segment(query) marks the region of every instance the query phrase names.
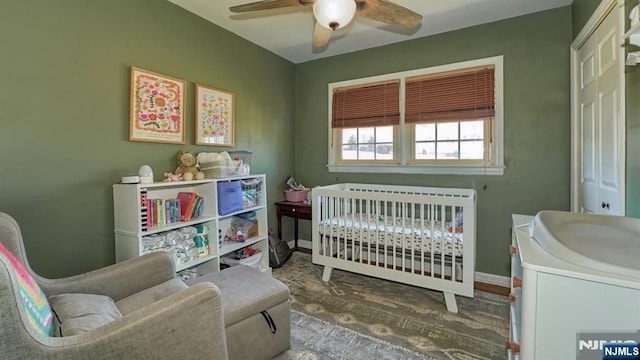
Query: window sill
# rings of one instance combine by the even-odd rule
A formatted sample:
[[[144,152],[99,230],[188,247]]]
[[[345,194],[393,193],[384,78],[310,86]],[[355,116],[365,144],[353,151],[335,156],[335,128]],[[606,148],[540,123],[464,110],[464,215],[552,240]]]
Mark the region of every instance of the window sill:
[[[504,166],[445,166],[425,166],[381,165],[327,165],[329,172],[348,173],[385,173],[408,174],[425,174],[448,175],[487,175],[502,176],[504,173]]]

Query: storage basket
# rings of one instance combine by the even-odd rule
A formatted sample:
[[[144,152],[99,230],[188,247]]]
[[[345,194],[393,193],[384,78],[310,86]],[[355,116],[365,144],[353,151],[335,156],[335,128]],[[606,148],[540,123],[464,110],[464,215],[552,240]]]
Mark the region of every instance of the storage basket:
[[[307,200],[310,189],[305,189],[307,190],[294,191],[296,190],[285,190],[284,193],[286,201],[293,202],[302,202],[306,200]]]
[[[241,180],[241,186],[243,197],[243,204],[245,208],[256,206],[260,206],[260,192],[262,188],[262,178],[253,178],[251,179],[245,179]]]
[[[243,202],[243,196],[240,181],[237,180],[233,181],[223,181],[217,183],[218,197],[218,211],[219,215],[225,215],[240,211],[244,209]]]
[[[237,175],[245,176],[250,174],[250,167],[251,163],[252,153],[248,151],[238,150],[236,151],[229,151],[228,153],[233,162],[234,169],[234,173]]]
[[[224,178],[232,176],[236,173],[233,164],[233,162],[229,159],[221,159],[208,162],[200,163],[200,170],[204,173],[206,178],[210,178],[215,179],[220,178]]]

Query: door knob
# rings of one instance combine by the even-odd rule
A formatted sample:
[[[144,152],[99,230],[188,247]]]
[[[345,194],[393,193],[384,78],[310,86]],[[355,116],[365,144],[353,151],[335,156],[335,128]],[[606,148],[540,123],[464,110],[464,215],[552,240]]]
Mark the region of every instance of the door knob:
[[[604,210],[605,208],[608,209],[610,208],[610,204],[605,202],[601,202],[603,203],[601,205]]]

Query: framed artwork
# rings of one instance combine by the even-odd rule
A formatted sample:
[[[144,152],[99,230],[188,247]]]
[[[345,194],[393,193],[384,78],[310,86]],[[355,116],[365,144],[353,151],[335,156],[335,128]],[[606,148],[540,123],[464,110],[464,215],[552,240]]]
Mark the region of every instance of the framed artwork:
[[[209,87],[201,84],[196,84],[196,102],[195,125],[195,144],[200,145],[225,146],[234,146],[234,93]]]
[[[131,71],[130,132],[129,141],[138,141],[185,144],[185,96],[186,82],[182,80],[155,73],[132,66]]]

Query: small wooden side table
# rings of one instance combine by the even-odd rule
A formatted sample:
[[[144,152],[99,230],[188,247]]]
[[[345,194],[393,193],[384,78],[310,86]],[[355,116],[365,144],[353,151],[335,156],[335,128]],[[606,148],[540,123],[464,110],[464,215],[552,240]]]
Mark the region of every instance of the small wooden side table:
[[[302,202],[296,202],[280,201],[275,203],[277,212],[278,230],[278,238],[282,240],[282,228],[281,221],[283,216],[294,218],[294,235],[295,233],[294,242],[295,246],[294,250],[298,250],[298,219],[303,219],[312,220],[312,207]]]

